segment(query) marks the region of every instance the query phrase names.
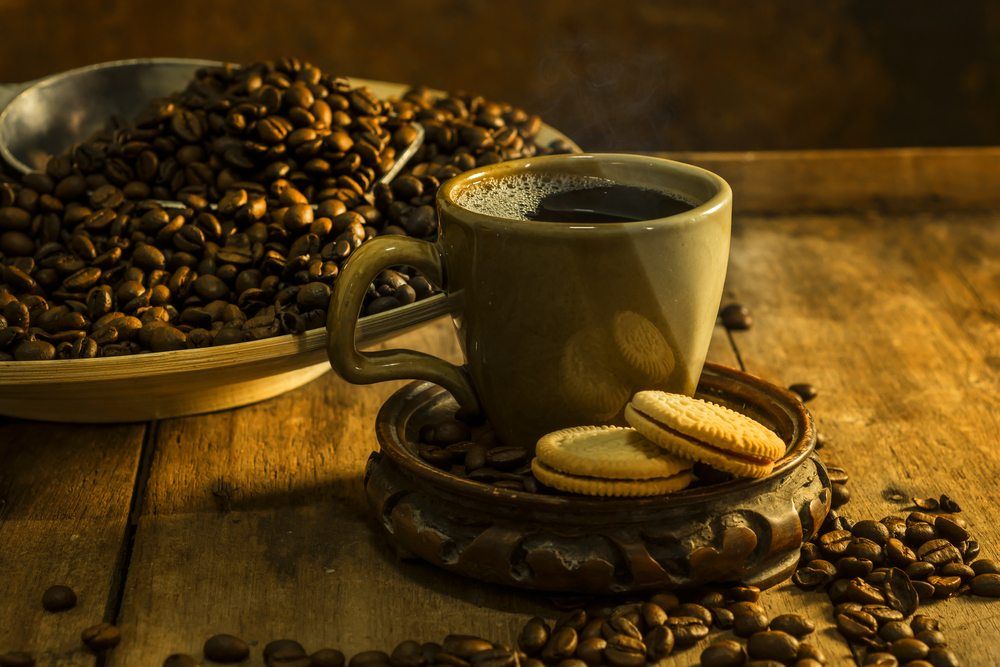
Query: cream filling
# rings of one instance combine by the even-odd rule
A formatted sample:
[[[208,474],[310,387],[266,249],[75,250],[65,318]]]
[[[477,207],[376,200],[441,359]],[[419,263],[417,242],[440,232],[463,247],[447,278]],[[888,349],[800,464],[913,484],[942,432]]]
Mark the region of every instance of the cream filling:
[[[658,427],[666,431],[672,435],[689,443],[698,447],[710,450],[729,457],[754,465],[769,465],[774,463],[774,459],[727,450],[699,440],[689,435],[675,429],[631,405],[632,409],[642,417],[648,420]]]
[[[690,475],[692,471],[689,469],[685,469],[675,474],[668,477],[636,478],[615,478],[586,475],[568,472],[555,468],[536,458],[534,464],[549,472],[569,477],[585,480],[592,480],[606,482],[622,482],[627,483],[658,482],[671,480],[686,475]]]

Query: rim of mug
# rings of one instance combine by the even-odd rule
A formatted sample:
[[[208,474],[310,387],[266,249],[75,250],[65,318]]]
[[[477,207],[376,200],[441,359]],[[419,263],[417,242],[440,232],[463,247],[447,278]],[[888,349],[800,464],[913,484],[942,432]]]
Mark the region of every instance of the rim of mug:
[[[501,227],[509,231],[525,221],[480,212],[458,204],[456,197],[462,190],[473,183],[513,171],[556,171],[552,169],[532,169],[566,161],[592,161],[629,163],[693,176],[713,188],[713,195],[689,210],[666,217],[623,222],[573,223],[569,221],[546,221],[530,220],[534,229],[543,226],[549,231],[569,234],[618,232],[624,229],[653,225],[658,227],[694,224],[713,214],[732,200],[731,187],[722,177],[701,167],[665,158],[640,154],[620,153],[576,153],[538,156],[496,163],[476,168],[453,177],[441,185],[437,193],[436,201],[440,211],[460,211],[463,218],[475,220],[477,224]]]

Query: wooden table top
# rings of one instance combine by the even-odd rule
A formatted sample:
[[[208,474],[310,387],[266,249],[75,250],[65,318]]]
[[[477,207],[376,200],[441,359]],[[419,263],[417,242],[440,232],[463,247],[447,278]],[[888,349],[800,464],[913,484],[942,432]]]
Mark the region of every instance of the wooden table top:
[[[372,648],[389,649],[404,638],[439,641],[450,630],[509,640],[528,616],[556,614],[548,598],[456,579],[421,563],[399,562],[368,522],[360,475],[375,441],[372,422],[379,406],[400,384],[354,387],[329,374],[297,391],[239,410],[142,424],[89,426],[0,420],[0,650],[32,650],[43,665],[93,665],[96,659],[80,646],[80,629],[104,619],[119,624],[124,640],[100,665],[158,665],[174,651],[198,655],[207,636],[226,631],[262,645],[282,636],[298,639],[310,650],[332,645],[349,653]],[[713,168],[733,183],[737,209],[725,302],[739,301],[752,309],[756,323],[750,331],[729,333],[717,326],[710,357],[782,384],[809,381],[821,391],[810,407],[827,439],[823,459],[849,470],[852,499],[842,512],[856,519],[904,512],[904,505],[887,499],[895,490],[908,497],[947,493],[957,500],[986,557],[1000,557],[1000,524],[996,513],[1000,417],[1000,149],[937,149],[739,154],[685,154],[681,158]],[[933,603],[927,612],[945,619],[950,645],[966,665],[996,665],[1000,659],[1000,603],[967,597]],[[794,610],[812,617],[831,665],[850,661],[850,650],[833,628],[825,594],[802,592],[787,583],[765,594],[763,602],[771,614]],[[457,360],[458,350],[449,322],[440,321],[395,341]],[[39,603],[42,590],[55,583],[73,586],[80,604],[68,613],[46,614]],[[679,653],[664,665],[696,664],[698,649]]]

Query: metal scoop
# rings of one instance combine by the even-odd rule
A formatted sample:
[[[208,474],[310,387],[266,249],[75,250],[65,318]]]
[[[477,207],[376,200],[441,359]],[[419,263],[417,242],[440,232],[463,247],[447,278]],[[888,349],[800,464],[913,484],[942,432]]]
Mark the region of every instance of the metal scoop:
[[[43,169],[48,159],[87,139],[103,128],[112,117],[128,119],[135,117],[154,99],[167,96],[186,87],[199,68],[224,65],[217,61],[191,59],[151,58],[108,62],[71,70],[26,83],[0,85],[0,155],[9,166],[22,173]],[[418,123],[416,139],[398,155],[392,168],[378,180],[390,183],[422,144],[425,132]],[[168,205],[180,203],[163,202]]]

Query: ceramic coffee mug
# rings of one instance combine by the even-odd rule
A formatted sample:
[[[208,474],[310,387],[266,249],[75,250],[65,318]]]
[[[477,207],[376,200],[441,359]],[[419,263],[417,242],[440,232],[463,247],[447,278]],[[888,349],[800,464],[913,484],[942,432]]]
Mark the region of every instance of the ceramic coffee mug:
[[[692,394],[702,370],[721,299],[729,252],[732,193],[724,179],[700,168],[668,160],[635,155],[577,154],[524,159],[483,167],[452,178],[436,194],[441,233],[435,243],[402,236],[380,236],[361,246],[346,264],[334,287],[328,315],[328,353],[333,368],[351,383],[366,383],[403,379],[426,379],[447,388],[464,408],[484,412],[504,443],[532,446],[541,434],[568,426],[621,422],[622,409],[635,391],[650,388]],[[696,205],[689,211],[662,219],[632,222],[573,223],[512,220],[459,206],[461,193],[486,181],[525,173],[596,176],[623,185],[659,190]],[[466,364],[460,367],[419,352],[403,350],[360,353],[355,346],[355,328],[367,287],[381,270],[401,265],[414,267],[447,292]]]

